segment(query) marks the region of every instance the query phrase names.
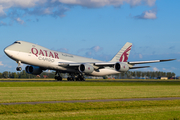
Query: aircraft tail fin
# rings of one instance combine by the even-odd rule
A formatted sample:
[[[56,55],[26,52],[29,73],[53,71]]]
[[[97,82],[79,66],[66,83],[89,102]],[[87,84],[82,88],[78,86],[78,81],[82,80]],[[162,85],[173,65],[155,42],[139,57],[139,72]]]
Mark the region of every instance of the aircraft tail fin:
[[[131,49],[132,45],[132,43],[127,42],[121,49],[113,58],[110,62],[127,62]]]

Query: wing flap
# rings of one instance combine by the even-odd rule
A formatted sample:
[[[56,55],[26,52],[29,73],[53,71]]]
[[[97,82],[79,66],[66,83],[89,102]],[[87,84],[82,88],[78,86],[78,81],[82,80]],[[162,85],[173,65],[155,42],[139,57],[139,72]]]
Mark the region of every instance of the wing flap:
[[[102,66],[106,67],[109,66],[109,67],[114,65],[116,63],[112,62],[113,63],[109,62],[105,62],[103,63],[95,63],[92,65],[98,66]]]
[[[64,62],[60,62],[59,61],[58,66],[67,67],[77,67],[81,65],[83,63],[72,63]]]
[[[82,64],[91,64],[95,66],[112,66],[116,63],[112,62],[114,63],[107,62],[103,62],[93,63],[73,63],[63,62],[59,62],[58,65],[61,66],[65,66],[63,67],[67,66],[72,67],[76,67]]]

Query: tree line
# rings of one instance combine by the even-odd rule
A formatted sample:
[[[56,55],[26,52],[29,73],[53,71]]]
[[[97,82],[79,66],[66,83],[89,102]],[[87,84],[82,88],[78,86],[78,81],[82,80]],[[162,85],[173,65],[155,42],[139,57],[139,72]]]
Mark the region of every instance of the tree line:
[[[125,78],[145,78],[154,79],[160,77],[166,77],[170,78],[175,76],[177,75],[173,72],[168,72],[154,71],[144,71],[146,72],[142,71],[128,71],[126,72],[122,72],[119,74],[115,76],[118,78],[122,78],[120,79]]]
[[[2,73],[0,73],[0,78],[24,78],[28,79],[29,77],[29,79],[34,78],[54,78],[55,73],[53,72],[44,72],[40,75],[34,75],[26,73],[26,71],[24,70],[20,72],[13,72],[5,71]]]
[[[173,72],[169,72],[153,71],[149,71],[145,72],[139,71],[128,71],[126,72],[122,72],[119,74],[113,75],[114,77],[118,79],[131,78],[141,78],[139,77],[144,78],[142,77],[147,78],[153,79],[161,76],[171,78],[169,77],[175,76],[175,73]],[[34,75],[26,73],[24,69],[23,71],[19,72],[11,72],[5,71],[2,73],[0,73],[0,78],[24,78],[28,79],[29,77],[29,79],[34,78],[54,78],[55,74],[55,72],[43,72],[42,74],[38,75]],[[61,74],[62,77],[67,77],[67,74]],[[106,78],[108,77],[103,77]]]

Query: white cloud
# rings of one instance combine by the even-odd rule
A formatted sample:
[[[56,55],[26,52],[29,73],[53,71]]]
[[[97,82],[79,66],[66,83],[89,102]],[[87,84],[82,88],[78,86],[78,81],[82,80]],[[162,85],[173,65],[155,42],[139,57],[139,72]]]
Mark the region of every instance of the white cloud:
[[[166,68],[163,68],[163,70],[166,70]]]
[[[91,51],[87,51],[89,52],[86,52],[86,56],[92,56],[92,52]]]
[[[19,18],[16,18],[16,21],[21,24],[24,24],[24,21]]]
[[[156,16],[156,12],[155,12],[151,10],[147,11],[145,11],[144,14],[143,18],[146,19],[156,19],[157,17]]]
[[[82,48],[77,51],[77,55],[81,55],[82,56],[96,59],[101,60],[109,60],[109,58],[113,57],[110,55],[105,54],[102,52],[103,48],[97,45],[98,46],[94,46],[90,48]]]
[[[102,51],[100,50],[104,49],[99,46],[94,46],[94,47],[86,49],[80,49],[87,52],[84,54],[87,56],[96,56],[97,54],[97,52]]]
[[[50,8],[46,8],[44,11],[44,14],[51,14],[51,9]]]
[[[48,1],[46,0],[0,0],[0,4],[2,5],[3,9],[7,9],[13,7],[17,7],[28,8],[36,6],[39,4],[42,4]]]
[[[145,11],[140,15],[134,17],[134,18],[139,19],[156,19],[157,18],[156,13],[157,15],[157,11],[155,10],[148,10],[150,11]]]
[[[170,69],[163,68],[164,71],[168,72],[172,72],[177,69],[175,67],[171,67]]]
[[[7,24],[2,21],[0,21],[0,26],[7,26]]]
[[[4,16],[5,14],[4,9],[3,11],[3,7],[4,6],[0,5],[0,16]]]
[[[61,48],[56,51],[58,51],[68,53],[69,50],[66,48]]]
[[[103,49],[99,46],[95,46],[90,49],[96,52],[100,51],[101,50]]]
[[[143,5],[152,6],[155,4],[156,0],[0,0],[0,18],[10,18],[11,20],[19,22],[20,24],[24,24],[24,21],[21,19],[29,15],[41,16],[48,15],[55,17],[62,17],[66,16],[63,14],[70,9],[73,7],[71,6],[79,6],[91,8],[98,8],[106,6],[112,6],[117,7],[121,6],[125,4],[129,4],[131,6],[136,6]],[[155,19],[156,17],[156,12],[152,11],[145,11],[142,17],[144,19]]]
[[[5,65],[1,62],[3,61],[0,61],[0,66],[1,66]]]
[[[153,6],[155,4],[156,0],[146,0],[146,2],[149,6]]]
[[[155,71],[159,71],[159,69],[155,67],[152,69]]]
[[[7,9],[17,7],[24,8],[41,7],[45,4],[49,3],[49,6],[55,5],[54,3],[58,4],[56,3],[71,5],[79,5],[85,7],[96,7],[113,6],[120,6],[126,3],[132,5],[130,6],[144,5],[144,4],[149,6],[153,6],[155,4],[156,0],[0,0],[0,13],[3,13],[4,15],[4,10]]]
[[[117,7],[115,6],[120,6],[126,3],[130,4],[131,6],[135,6],[145,4],[149,6],[153,6],[155,4],[156,0],[53,0],[53,2],[58,1],[65,4],[78,5],[88,7],[98,7],[109,6],[111,5]]]

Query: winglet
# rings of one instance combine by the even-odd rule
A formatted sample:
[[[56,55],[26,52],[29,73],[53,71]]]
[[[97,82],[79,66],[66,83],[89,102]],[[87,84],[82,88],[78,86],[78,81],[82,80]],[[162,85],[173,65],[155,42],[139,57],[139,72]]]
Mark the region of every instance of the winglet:
[[[175,60],[177,59],[166,59],[164,60],[160,60],[160,62],[170,61]]]
[[[127,62],[130,52],[132,45],[132,43],[127,42],[122,48],[114,57],[110,62]]]

